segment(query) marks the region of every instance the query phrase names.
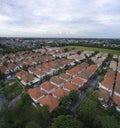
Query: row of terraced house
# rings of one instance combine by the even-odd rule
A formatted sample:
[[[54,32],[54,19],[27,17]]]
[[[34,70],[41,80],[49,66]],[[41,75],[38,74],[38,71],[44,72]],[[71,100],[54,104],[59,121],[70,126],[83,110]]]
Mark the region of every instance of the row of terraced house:
[[[116,110],[120,111],[120,56],[115,55],[114,54],[113,59],[110,64],[109,67],[109,68],[104,77],[104,80],[100,82],[99,83],[99,99],[101,102],[103,106],[103,107],[107,108],[114,104],[115,104],[116,108]],[[114,60],[115,59],[117,60]]]

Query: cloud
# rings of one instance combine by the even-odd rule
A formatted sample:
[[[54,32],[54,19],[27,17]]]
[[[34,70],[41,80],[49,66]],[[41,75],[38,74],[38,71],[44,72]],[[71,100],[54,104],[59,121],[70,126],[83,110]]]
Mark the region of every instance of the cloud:
[[[118,37],[119,39],[120,32],[117,30],[120,29],[120,22],[119,24],[120,18],[120,7],[119,0],[65,0],[31,0],[27,1],[23,0],[1,0],[0,7],[0,36],[25,36],[30,37],[28,36],[39,37],[111,37],[111,34],[114,38]]]

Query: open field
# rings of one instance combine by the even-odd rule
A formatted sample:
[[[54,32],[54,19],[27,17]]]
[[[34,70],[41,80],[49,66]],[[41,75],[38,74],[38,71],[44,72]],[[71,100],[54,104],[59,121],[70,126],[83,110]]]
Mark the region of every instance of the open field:
[[[97,51],[111,54],[113,55],[114,54],[120,55],[120,51],[116,50],[109,49],[101,48],[88,47],[78,46],[66,46],[62,48],[66,48],[70,49],[74,48],[78,50],[84,50]]]
[[[22,90],[21,84],[20,86],[19,83],[17,81],[13,80],[11,81],[7,84],[6,83],[5,87],[2,88],[0,93],[4,94],[7,100],[9,101],[13,99],[20,94],[21,94]]]

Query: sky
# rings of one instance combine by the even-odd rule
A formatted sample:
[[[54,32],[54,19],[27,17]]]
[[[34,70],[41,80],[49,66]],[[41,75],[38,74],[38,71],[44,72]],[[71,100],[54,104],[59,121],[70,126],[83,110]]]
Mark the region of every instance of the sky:
[[[0,0],[0,37],[60,37],[81,38],[120,38],[120,0]]]

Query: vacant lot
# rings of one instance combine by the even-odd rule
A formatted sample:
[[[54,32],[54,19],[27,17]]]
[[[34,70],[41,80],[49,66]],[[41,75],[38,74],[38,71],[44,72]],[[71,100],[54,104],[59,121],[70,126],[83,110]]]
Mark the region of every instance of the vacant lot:
[[[101,48],[88,47],[78,46],[66,46],[62,48],[66,48],[70,49],[74,48],[78,50],[84,50],[97,51],[111,54],[113,55],[114,54],[120,55],[120,51],[116,50],[109,49]]]
[[[3,86],[3,90],[2,88],[0,93],[4,94],[7,100],[10,101],[11,100],[20,94],[21,94],[22,90],[21,84],[20,86],[19,83],[17,81],[13,80],[11,81],[7,84],[6,84],[4,88]]]

